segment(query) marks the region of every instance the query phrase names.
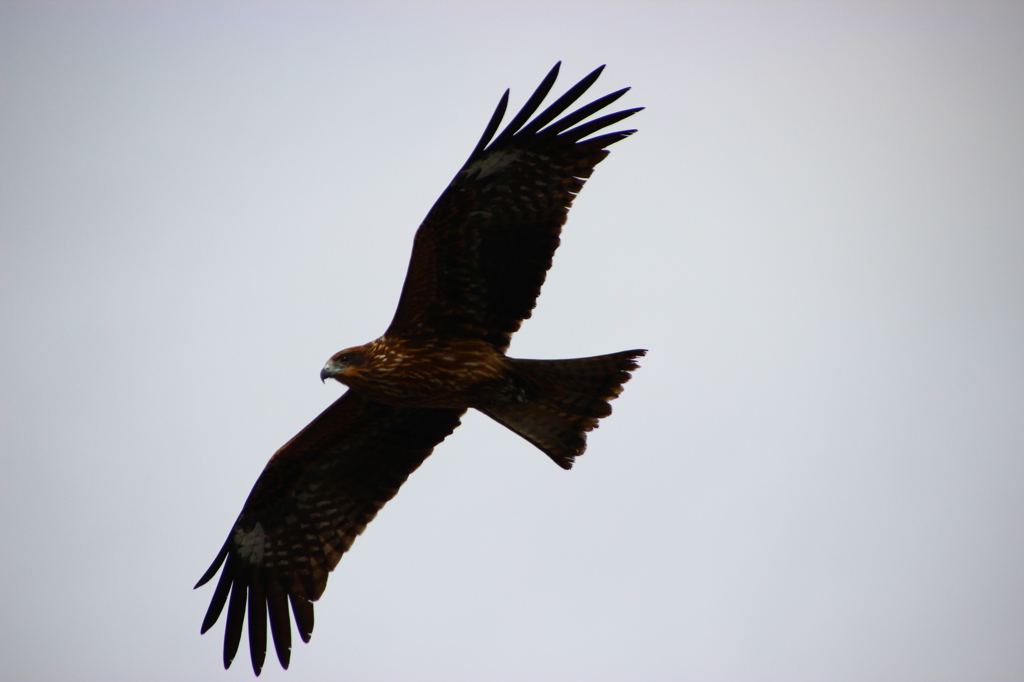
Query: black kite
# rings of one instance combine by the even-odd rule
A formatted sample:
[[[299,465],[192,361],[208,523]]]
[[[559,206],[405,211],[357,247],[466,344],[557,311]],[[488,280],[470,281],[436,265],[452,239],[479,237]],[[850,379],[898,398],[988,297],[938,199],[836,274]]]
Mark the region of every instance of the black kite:
[[[586,447],[586,433],[612,411],[608,403],[620,393],[643,349],[573,360],[520,360],[505,356],[512,334],[529,318],[551,263],[569,207],[596,165],[609,154],[606,148],[636,131],[625,130],[589,137],[641,110],[629,109],[582,122],[621,97],[628,88],[604,96],[555,121],[596,81],[603,68],[595,70],[537,116],[529,120],[553,85],[560,67],[557,63],[514,119],[495,137],[510,95],[505,92],[480,141],[416,233],[410,265],[394,319],[379,340],[334,354],[320,374],[349,386],[349,390],[274,455],[258,479],[218,556],[196,586],[205,584],[224,566],[201,630],[208,631],[228,604],[223,659],[228,668],[237,651],[247,612],[252,666],[258,676],[265,660],[268,619],[280,664],[287,669],[291,651],[290,602],[300,638],[308,642],[313,628],[313,603],[323,594],[329,574],[360,533],[438,443],[454,431],[467,408],[476,408],[528,440],[567,470]]]

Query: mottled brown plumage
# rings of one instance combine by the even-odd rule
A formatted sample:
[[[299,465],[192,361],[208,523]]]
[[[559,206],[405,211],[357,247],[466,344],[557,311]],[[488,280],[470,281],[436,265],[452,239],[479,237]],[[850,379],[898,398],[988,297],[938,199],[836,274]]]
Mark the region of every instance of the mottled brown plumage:
[[[245,617],[249,619],[249,646],[254,671],[258,675],[266,658],[267,616],[281,666],[288,667],[291,645],[290,603],[300,637],[307,642],[313,629],[313,602],[323,594],[328,575],[359,534],[437,444],[454,431],[464,410],[474,407],[528,440],[566,469],[586,449],[586,435],[606,415],[644,350],[571,360],[521,360],[505,356],[512,335],[531,314],[551,263],[569,207],[596,165],[608,155],[607,147],[633,133],[633,129],[590,136],[639,111],[631,108],[582,122],[624,95],[625,88],[562,116],[601,74],[601,66],[531,120],[558,75],[557,63],[522,109],[496,138],[509,99],[507,90],[474,151],[419,227],[397,311],[385,334],[371,343],[341,351],[329,360],[320,375],[347,384],[349,390],[273,456],[258,479],[216,560],[196,586],[204,585],[224,566],[201,630],[206,633],[227,606],[223,664],[228,668],[238,650]]]

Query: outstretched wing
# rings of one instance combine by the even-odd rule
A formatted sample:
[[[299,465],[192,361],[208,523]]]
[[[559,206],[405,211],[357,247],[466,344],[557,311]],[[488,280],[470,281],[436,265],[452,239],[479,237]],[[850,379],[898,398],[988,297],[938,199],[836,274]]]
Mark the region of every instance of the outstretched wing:
[[[200,631],[210,630],[228,603],[224,645],[224,668],[230,666],[239,645],[245,615],[248,611],[250,652],[254,671],[258,675],[265,659],[268,611],[272,635],[281,665],[288,668],[292,636],[287,606],[290,601],[300,637],[307,643],[313,628],[313,602],[323,594],[329,573],[362,530],[436,446],[458,426],[462,411],[445,409],[399,409],[370,402],[349,390],[271,458],[250,494],[223,548],[196,588],[211,580],[223,563],[224,568]]]
[[[402,336],[428,335],[482,338],[504,352],[512,335],[531,314],[550,265],[571,203],[596,165],[608,155],[607,147],[636,131],[622,130],[584,139],[634,114],[639,108],[623,110],[580,124],[583,120],[618,100],[629,88],[606,95],[556,121],[597,79],[604,67],[598,68],[530,121],[557,78],[560,63],[553,68],[523,108],[493,141],[509,99],[506,91],[473,153],[430,211],[416,235],[411,260],[397,311],[387,333]]]

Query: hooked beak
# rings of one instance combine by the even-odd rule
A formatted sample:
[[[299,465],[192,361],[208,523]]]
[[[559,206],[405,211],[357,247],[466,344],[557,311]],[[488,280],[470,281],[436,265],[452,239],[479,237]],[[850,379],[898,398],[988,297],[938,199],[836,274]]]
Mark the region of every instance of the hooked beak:
[[[325,365],[321,371],[320,376],[322,383],[325,383],[327,378],[333,378],[333,373],[328,369],[328,365]]]

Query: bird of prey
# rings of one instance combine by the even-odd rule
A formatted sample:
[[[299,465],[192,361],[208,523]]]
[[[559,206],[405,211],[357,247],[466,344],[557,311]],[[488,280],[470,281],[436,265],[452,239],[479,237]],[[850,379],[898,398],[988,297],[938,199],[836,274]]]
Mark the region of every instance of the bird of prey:
[[[512,334],[531,316],[572,203],[596,165],[608,155],[607,147],[634,133],[635,129],[598,133],[641,110],[633,107],[583,122],[620,98],[629,88],[619,90],[563,115],[600,76],[599,67],[531,120],[555,82],[560,63],[552,69],[513,120],[495,137],[507,106],[509,91],[505,92],[473,152],[418,227],[407,275],[393,320],[380,339],[332,355],[320,374],[348,386],[349,390],[272,456],[253,488],[218,555],[195,587],[208,583],[224,565],[200,632],[209,631],[227,605],[223,660],[226,669],[235,657],[247,613],[252,666],[258,676],[265,660],[268,621],[280,664],[287,669],[291,650],[290,604],[300,638],[308,643],[313,627],[313,603],[323,594],[329,574],[360,533],[437,444],[454,431],[467,408],[475,408],[529,441],[566,470],[586,448],[586,434],[611,412],[608,402],[618,396],[644,349],[570,360],[523,360],[506,356]]]

